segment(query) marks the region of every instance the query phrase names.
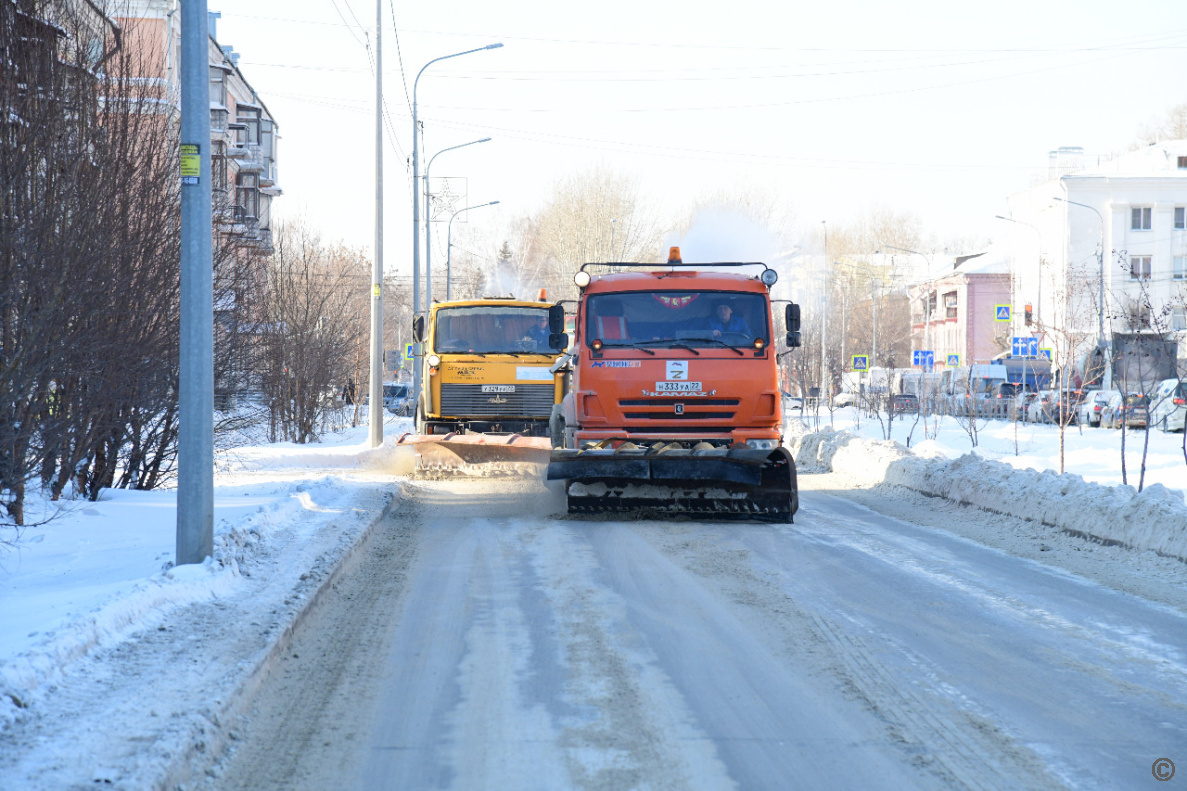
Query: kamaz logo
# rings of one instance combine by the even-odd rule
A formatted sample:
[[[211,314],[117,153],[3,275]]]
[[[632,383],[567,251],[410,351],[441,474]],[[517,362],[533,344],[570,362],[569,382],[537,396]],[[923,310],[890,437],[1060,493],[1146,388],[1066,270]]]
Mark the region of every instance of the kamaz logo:
[[[685,409],[685,405],[681,403],[674,404],[675,414],[680,415],[684,414]]]
[[[504,398],[500,396],[497,396],[486,401],[490,404],[504,404],[508,403],[508,399]]]

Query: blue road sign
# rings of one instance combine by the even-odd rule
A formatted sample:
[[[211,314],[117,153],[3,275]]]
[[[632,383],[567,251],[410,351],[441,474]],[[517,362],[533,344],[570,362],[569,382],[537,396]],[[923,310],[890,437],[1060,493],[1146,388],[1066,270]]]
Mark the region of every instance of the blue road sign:
[[[1011,353],[1013,357],[1032,358],[1039,357],[1038,339],[1026,336],[1016,336],[1011,339]]]
[[[934,351],[930,350],[915,350],[913,353],[913,365],[923,367],[930,369],[934,366]]]
[[[413,350],[414,344],[410,342],[404,345],[403,356],[404,363],[412,360],[413,356]]]
[[[947,363],[946,363],[948,367],[960,367],[960,354],[948,354],[947,357]]]
[[[1040,356],[1048,361],[1053,361],[1053,350],[1049,348],[1038,349]]]
[[[867,371],[869,367],[869,362],[868,355],[852,355],[852,370],[857,371]]]
[[[1006,322],[1011,321],[1011,305],[995,305],[995,321]]]

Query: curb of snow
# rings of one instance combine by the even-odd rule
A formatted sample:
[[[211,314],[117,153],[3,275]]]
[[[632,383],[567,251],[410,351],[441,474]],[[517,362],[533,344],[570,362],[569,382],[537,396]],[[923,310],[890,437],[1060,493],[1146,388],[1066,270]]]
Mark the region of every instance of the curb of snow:
[[[1187,505],[1181,492],[1154,483],[1140,492],[1128,485],[1109,486],[1085,481],[1080,475],[1019,469],[969,453],[955,459],[921,457],[897,442],[868,440],[845,431],[827,430],[801,435],[789,442],[797,464],[806,470],[815,469],[843,473],[866,485],[891,484],[992,512],[1035,521],[1075,536],[1135,549],[1148,550],[1187,562]]]

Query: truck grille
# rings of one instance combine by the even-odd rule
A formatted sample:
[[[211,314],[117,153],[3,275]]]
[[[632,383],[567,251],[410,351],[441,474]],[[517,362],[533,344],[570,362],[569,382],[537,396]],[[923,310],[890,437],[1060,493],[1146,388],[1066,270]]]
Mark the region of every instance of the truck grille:
[[[664,412],[628,412],[623,414],[626,419],[638,419],[661,420],[667,421],[674,420],[705,419],[730,420],[734,417],[734,412],[686,412],[682,414],[676,414],[671,411]]]
[[[458,384],[446,383],[441,385],[441,415],[449,417],[470,416],[525,417],[550,418],[554,397],[554,384],[516,384],[514,393],[483,393],[481,384]]]

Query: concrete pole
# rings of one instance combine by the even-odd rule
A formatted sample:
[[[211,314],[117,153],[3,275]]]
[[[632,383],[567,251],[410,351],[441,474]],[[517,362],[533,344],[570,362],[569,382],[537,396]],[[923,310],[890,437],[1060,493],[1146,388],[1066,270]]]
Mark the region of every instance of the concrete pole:
[[[208,28],[207,0],[181,0],[181,222],[181,274],[179,404],[179,440],[176,551],[176,565],[200,563],[213,554],[213,321],[211,185]]]
[[[383,383],[384,367],[382,282],[383,278],[383,142],[382,89],[382,0],[377,0],[376,11],[376,132],[375,155],[376,198],[375,213],[375,239],[371,291],[371,325],[369,403],[369,445],[376,448],[383,443]]]
[[[822,220],[822,225],[824,237],[824,260],[825,268],[822,286],[824,294],[823,298],[822,321],[821,354],[820,368],[821,372],[821,382],[819,394],[820,399],[826,397],[828,371],[827,366],[827,329],[828,293],[830,285],[828,281],[827,221]]]

